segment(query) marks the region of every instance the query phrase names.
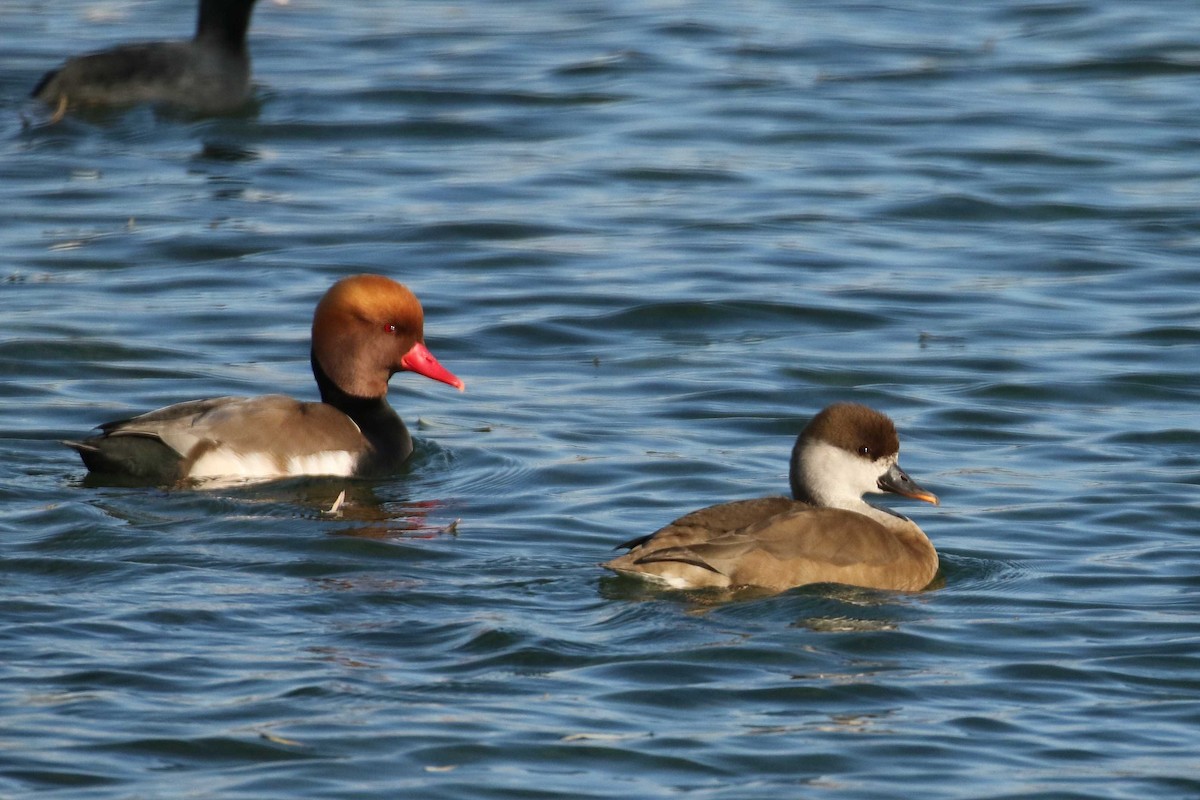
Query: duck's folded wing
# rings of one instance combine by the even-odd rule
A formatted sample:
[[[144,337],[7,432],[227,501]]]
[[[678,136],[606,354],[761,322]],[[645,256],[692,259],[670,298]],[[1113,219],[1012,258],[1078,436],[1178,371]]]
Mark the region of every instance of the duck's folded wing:
[[[763,522],[782,513],[808,509],[812,507],[783,496],[770,496],[718,504],[700,509],[690,513],[672,522],[672,526],[705,528],[716,534],[734,531]]]
[[[656,545],[665,547],[695,541],[704,541],[720,535],[756,524],[786,511],[810,507],[782,496],[771,496],[717,504],[697,510],[679,518],[653,533],[634,538],[617,546],[617,549],[630,549],[645,545],[653,540]]]
[[[183,455],[188,455],[201,442],[213,443],[237,452],[248,453],[277,451],[303,454],[338,449],[354,449],[362,446],[362,433],[350,418],[331,406],[321,403],[301,402],[281,394],[256,397],[225,397],[177,404],[124,421],[100,427],[108,435],[136,435],[157,437]]]
[[[804,508],[778,514],[744,528],[703,540],[651,548],[636,559],[639,564],[670,562],[684,563],[727,576],[734,583],[768,585],[810,582],[809,576],[829,575],[828,580],[835,580],[837,570],[881,567],[905,558],[906,551],[898,539],[882,525],[858,513],[837,509]]]

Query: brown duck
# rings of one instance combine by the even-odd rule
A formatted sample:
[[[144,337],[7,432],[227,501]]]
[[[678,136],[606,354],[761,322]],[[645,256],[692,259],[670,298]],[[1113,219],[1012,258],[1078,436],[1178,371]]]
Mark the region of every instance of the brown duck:
[[[697,510],[655,532],[619,545],[629,551],[603,565],[617,572],[681,588],[756,586],[778,591],[812,583],[838,583],[886,590],[917,591],[931,583],[940,565],[936,551],[922,530],[908,518],[865,502],[862,494],[888,492],[937,504],[937,497],[915,483],[898,465],[899,440],[893,423],[886,415],[857,403],[836,403],[822,410],[801,432],[793,450],[790,473],[792,498],[778,496],[724,503]]]

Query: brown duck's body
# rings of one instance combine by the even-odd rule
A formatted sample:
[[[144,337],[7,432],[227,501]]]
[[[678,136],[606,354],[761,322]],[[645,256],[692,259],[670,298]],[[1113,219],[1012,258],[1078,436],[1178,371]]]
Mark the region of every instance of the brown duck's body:
[[[889,419],[860,405],[838,404],[821,413],[798,439],[792,469],[794,499],[780,496],[718,504],[692,512],[653,533],[622,544],[629,552],[603,565],[617,572],[654,581],[675,588],[731,588],[753,586],[779,591],[814,583],[836,583],[895,591],[920,591],[932,582],[940,564],[935,548],[919,527],[909,519],[861,501],[862,491],[889,491],[936,503],[936,498],[909,479],[895,463],[899,444]]]
[[[886,590],[917,591],[931,583],[938,569],[938,557],[932,544],[915,523],[900,517],[891,527],[853,511],[815,507],[780,496],[722,504],[695,511],[632,544],[632,550],[605,565],[616,571],[651,578],[677,588],[756,586],[778,591],[814,583],[838,583]],[[731,521],[741,519],[747,524],[732,527]]]

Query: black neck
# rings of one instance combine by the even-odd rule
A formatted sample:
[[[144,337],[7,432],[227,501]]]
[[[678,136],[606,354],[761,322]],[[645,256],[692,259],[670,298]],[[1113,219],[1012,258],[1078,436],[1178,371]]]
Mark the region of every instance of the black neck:
[[[310,358],[313,372],[323,402],[334,407],[348,416],[356,423],[371,446],[373,453],[365,467],[366,471],[383,471],[398,466],[406,460],[413,450],[411,438],[402,420],[386,401],[386,397],[366,398],[352,395],[344,391],[330,379],[312,354]]]
[[[255,0],[200,0],[195,40],[216,44],[233,51],[241,53],[245,52],[245,41]]]

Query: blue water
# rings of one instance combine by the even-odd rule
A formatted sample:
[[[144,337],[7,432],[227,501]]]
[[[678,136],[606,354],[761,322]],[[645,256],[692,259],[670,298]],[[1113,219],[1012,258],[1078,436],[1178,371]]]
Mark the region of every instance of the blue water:
[[[1200,13],[1171,0],[959,3],[459,2],[259,4],[251,31],[257,104],[244,114],[206,120],[143,109],[70,117],[55,126],[25,95],[62,56],[121,41],[187,34],[190,3],[10,0],[0,6],[0,581],[0,798],[210,798],[1131,798],[1200,796],[1200,425],[1200,133]],[[197,396],[278,391],[312,399],[307,336],[313,304],[338,276],[379,271],[411,285],[425,304],[429,348],[468,385],[466,394],[402,373],[391,398],[419,439],[410,469],[384,481],[301,480],[207,491],[169,491],[94,483],[60,441],[107,420]],[[846,399],[870,403],[897,420],[906,470],[943,500],[940,508],[895,502],[930,534],[943,558],[938,586],[915,596],[816,586],[773,596],[661,592],[605,574],[612,546],[706,503],[784,491],[791,438],[822,405]],[[324,513],[345,488],[340,516]]]

